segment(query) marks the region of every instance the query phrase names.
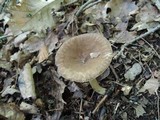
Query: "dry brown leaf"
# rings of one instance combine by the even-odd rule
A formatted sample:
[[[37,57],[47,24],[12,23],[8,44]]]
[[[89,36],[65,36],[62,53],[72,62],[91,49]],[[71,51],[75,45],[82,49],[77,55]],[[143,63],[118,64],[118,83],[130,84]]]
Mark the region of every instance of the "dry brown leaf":
[[[20,106],[20,110],[24,111],[25,113],[36,114],[37,114],[38,110],[38,109],[33,103],[32,105],[24,102],[21,102]]]
[[[160,1],[158,0],[152,0],[152,2],[156,5],[159,10],[160,10]]]
[[[44,44],[44,43],[43,39],[35,35],[36,36],[31,36],[27,41],[26,40],[24,44],[21,44],[20,48],[24,50],[25,51],[29,51],[31,53],[35,52],[40,50],[40,49]]]
[[[48,59],[49,54],[48,49],[46,45],[43,45],[39,51],[38,58],[38,63],[40,63],[47,59]]]
[[[54,83],[53,81],[54,85],[53,83],[53,88],[51,92],[51,93],[55,98],[57,100],[63,103],[67,103],[63,100],[62,95],[66,86],[63,81],[61,81],[58,77],[58,73],[53,69],[51,69],[53,79]]]
[[[145,113],[146,113],[142,105],[137,105],[139,106],[133,107],[135,108],[137,117],[139,117],[143,115]]]
[[[20,71],[20,75],[18,79],[18,84],[21,94],[24,99],[32,97],[34,100],[36,97],[35,88],[33,76],[31,66],[29,63],[26,63],[23,69],[23,70]]]
[[[148,80],[147,80],[143,87],[138,91],[141,92],[146,92],[144,91],[148,90],[150,94],[155,94],[159,87],[160,87],[160,84],[158,80],[159,79],[151,78]]]
[[[120,32],[114,34],[113,36],[114,37],[109,40],[112,41],[114,43],[124,43],[129,42],[129,41],[134,39],[136,36],[134,32],[131,32],[127,31],[127,23],[125,23],[121,22],[117,24],[116,28],[119,32],[120,30]]]
[[[135,38],[135,36],[134,32],[130,32],[127,30],[128,22],[131,16],[130,15],[136,12],[134,11],[137,11],[138,7],[134,4],[136,3],[131,1],[133,0],[112,0],[110,1],[106,4],[106,8],[109,9],[110,7],[111,11],[111,12],[108,13],[108,14],[111,20],[111,22],[117,24],[116,27],[117,31],[121,31],[119,32],[114,34],[113,36],[114,37],[109,40],[113,42],[114,43],[125,43]]]
[[[32,36],[26,41],[25,40],[24,44],[21,44],[20,48],[24,50],[25,51],[29,51],[31,53],[39,51],[44,45],[44,42],[48,50],[49,55],[57,46],[55,45],[58,43],[58,39],[56,34],[54,32],[50,32],[46,38],[45,39],[40,37],[36,35]]]
[[[11,65],[12,67],[11,63],[6,61],[7,60],[1,60],[0,58],[0,68],[6,69],[6,70],[10,71],[11,69]]]
[[[159,71],[155,70],[153,74],[155,78],[160,79],[160,69]]]
[[[10,61],[13,62],[11,61],[16,61],[18,63],[18,67],[21,68],[22,68],[31,56],[31,54],[26,51],[27,52],[19,51],[10,56]]]
[[[129,18],[130,18],[130,14],[136,13],[134,12],[139,8],[134,4],[136,3],[131,1],[133,0],[110,0],[106,5],[107,10],[109,8],[111,9],[111,13],[110,11],[109,14],[111,18],[112,19],[116,19],[120,20],[119,19],[123,22],[128,22]]]
[[[17,6],[16,1],[17,0],[13,0],[11,5],[10,6],[9,11],[10,11],[12,15],[11,19],[9,23],[10,27],[14,33],[18,33],[20,30],[27,31],[32,30],[37,32],[41,32],[43,30],[47,29],[48,27],[52,27],[54,26],[56,22],[56,18],[52,16],[52,10],[55,9],[55,10],[59,8],[61,4],[62,1],[63,3],[63,0],[24,0],[19,4]]]
[[[128,80],[134,80],[138,74],[139,75],[142,71],[142,68],[140,64],[138,63],[134,63],[132,67],[124,74],[125,79]]]
[[[9,94],[9,95],[13,95],[15,93],[19,93],[20,91],[16,89],[14,85],[12,86],[8,86],[4,89],[5,90],[0,92],[2,92],[1,96],[3,97]]]
[[[0,107],[0,115],[10,120],[25,120],[25,116],[24,115],[15,104],[1,104]]]
[[[57,42],[58,44],[58,37],[54,32],[50,32],[44,41],[46,45],[48,48],[49,55],[56,47]]]
[[[137,23],[132,27],[132,30],[136,30],[135,29],[138,31],[145,29],[149,30],[153,28],[154,27],[155,27],[159,24],[158,21],[160,21],[160,16],[159,12],[156,8],[156,7],[151,4],[151,2],[147,2],[147,4],[146,4],[142,7],[141,8],[138,12],[137,16],[136,14],[136,19]]]
[[[24,41],[27,37],[27,35],[31,32],[28,31],[23,33],[22,33],[17,36],[14,40],[13,45],[14,43],[15,47],[19,47],[19,44],[23,42],[24,42]]]
[[[93,17],[94,20],[101,19],[99,18],[105,19],[107,15],[106,14],[106,6],[105,8],[106,2],[100,2],[102,3],[97,4],[90,8],[86,10],[85,9],[85,14],[89,16],[89,15]]]

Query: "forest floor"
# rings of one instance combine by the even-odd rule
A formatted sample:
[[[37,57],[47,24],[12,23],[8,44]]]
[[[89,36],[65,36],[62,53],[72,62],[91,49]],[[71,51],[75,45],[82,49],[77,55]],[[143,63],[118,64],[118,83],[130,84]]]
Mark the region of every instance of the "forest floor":
[[[160,120],[160,45],[160,0],[33,0],[0,0],[0,92],[0,119],[5,120],[92,120]],[[88,82],[80,83],[67,80],[58,74],[55,62],[55,56],[58,50],[64,42],[72,37],[84,33],[100,33],[110,42],[113,50],[113,57],[110,65],[103,74],[97,78],[99,84],[106,89],[106,93],[102,95],[95,92]]]

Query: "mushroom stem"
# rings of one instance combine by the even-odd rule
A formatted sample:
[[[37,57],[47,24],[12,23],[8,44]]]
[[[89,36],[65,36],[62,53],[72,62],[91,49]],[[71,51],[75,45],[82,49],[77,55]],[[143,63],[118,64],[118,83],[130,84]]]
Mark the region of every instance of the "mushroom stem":
[[[98,83],[96,79],[92,79],[94,80],[89,81],[90,84],[93,89],[98,93],[104,95],[106,90],[105,88],[101,87]]]

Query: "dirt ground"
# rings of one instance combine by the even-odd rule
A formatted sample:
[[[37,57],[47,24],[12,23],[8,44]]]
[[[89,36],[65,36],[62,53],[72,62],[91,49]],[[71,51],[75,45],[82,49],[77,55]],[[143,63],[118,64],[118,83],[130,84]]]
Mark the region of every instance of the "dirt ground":
[[[0,3],[0,92],[0,120],[160,120],[160,62],[160,1],[156,0],[33,0],[1,0]],[[105,93],[99,94],[89,82],[75,82],[78,77],[73,80],[66,78],[67,71],[60,75],[59,70],[61,66],[65,69],[70,69],[71,75],[76,73],[82,66],[70,68],[73,64],[72,58],[79,55],[82,52],[89,54],[89,59],[99,59],[101,53],[87,52],[91,49],[92,42],[87,42],[83,44],[79,43],[72,45],[74,49],[70,46],[62,52],[66,58],[60,57],[62,65],[57,65],[57,54],[66,42],[71,40],[75,36],[90,33],[96,33],[104,37],[110,45],[112,49],[111,61],[106,68],[96,79],[101,87],[105,88]],[[84,69],[82,73],[84,77],[92,68],[91,66]],[[103,64],[97,60],[92,66]],[[62,66],[67,62],[69,67]],[[93,51],[98,45],[94,44]],[[93,73],[99,71],[99,67]],[[109,60],[110,58],[105,59]]]

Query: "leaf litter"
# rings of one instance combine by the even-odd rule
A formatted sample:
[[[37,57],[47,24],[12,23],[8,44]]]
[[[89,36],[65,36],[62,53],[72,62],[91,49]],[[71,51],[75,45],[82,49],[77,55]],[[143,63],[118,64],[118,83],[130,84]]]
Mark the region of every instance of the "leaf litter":
[[[0,103],[0,118],[7,119],[18,119],[22,120],[27,119],[51,119],[55,120],[72,119],[151,119],[155,118],[160,120],[160,116],[157,111],[159,110],[159,88],[160,84],[159,80],[160,44],[159,40],[160,36],[159,28],[160,4],[158,0],[141,0],[137,1],[131,0],[114,0],[106,1],[86,0],[82,1],[72,0],[34,0],[8,1],[2,0],[0,3],[0,58]],[[59,75],[55,63],[55,55],[60,46],[69,38],[84,33],[93,33],[95,32],[102,33],[112,43],[112,47],[115,55],[119,56],[113,59],[110,67],[97,78],[100,84],[107,90],[105,95],[100,95],[94,91],[88,83],[82,83],[70,82]],[[98,58],[101,54],[97,52],[93,52],[88,55],[93,59]]]

